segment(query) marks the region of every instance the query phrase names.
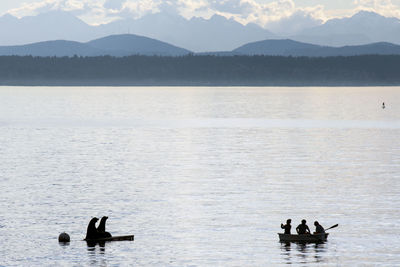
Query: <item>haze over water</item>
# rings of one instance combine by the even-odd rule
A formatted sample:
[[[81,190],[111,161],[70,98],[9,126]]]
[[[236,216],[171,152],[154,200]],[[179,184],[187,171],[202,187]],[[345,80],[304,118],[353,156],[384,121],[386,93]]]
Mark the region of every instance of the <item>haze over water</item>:
[[[0,87],[0,237],[0,266],[88,266],[285,266],[289,264],[296,266],[400,266],[400,182],[400,87],[366,88],[294,88],[136,87],[130,88]],[[339,227],[332,230],[327,243],[319,245],[292,245],[288,247],[279,243],[277,233],[281,232],[280,224],[289,218],[297,225],[304,217],[311,228],[313,221],[318,220],[325,228],[338,223]],[[108,215],[107,230],[114,235],[135,234],[135,242],[108,242],[104,247],[88,248],[83,240],[90,217]],[[71,235],[72,241],[68,246],[60,246],[57,241],[58,234],[65,231]]]

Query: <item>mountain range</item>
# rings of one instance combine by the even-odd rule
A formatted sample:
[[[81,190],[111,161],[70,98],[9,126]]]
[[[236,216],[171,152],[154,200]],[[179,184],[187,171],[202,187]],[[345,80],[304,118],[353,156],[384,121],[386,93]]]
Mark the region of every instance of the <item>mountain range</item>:
[[[329,20],[325,23],[319,26],[305,29],[298,34],[290,37],[291,39],[304,42],[322,45],[338,46],[353,45],[357,45],[378,42],[388,42],[398,44],[400,44],[400,20],[397,18],[388,18],[373,12],[361,11],[359,13],[347,18]]]
[[[147,15],[138,19],[123,19],[96,26],[91,26],[69,13],[62,11],[52,11],[52,12],[41,14],[34,16],[23,17],[19,19],[8,14],[0,17],[0,45],[21,45],[51,40],[68,40],[80,42],[87,42],[91,40],[111,35],[130,34],[130,33],[164,41],[180,47],[184,47],[192,51],[208,51],[231,50],[246,43],[275,37],[275,35],[255,24],[243,25],[232,19],[227,19],[221,16],[215,15],[209,19],[195,17],[189,20],[177,15],[165,14],[160,13]]]
[[[0,56],[10,56],[14,55],[21,56],[59,57],[86,56],[109,56],[120,57],[133,55],[164,56],[181,56],[190,54],[199,55],[229,56],[240,55],[252,56],[254,55],[277,56],[295,56],[318,57],[341,56],[370,55],[400,55],[400,45],[382,42],[364,45],[336,47],[323,46],[305,43],[287,39],[273,39],[249,43],[229,51],[197,53],[160,41],[151,38],[130,34],[125,34],[121,35],[113,35],[97,39],[84,43],[63,40],[40,42],[26,45],[12,46],[0,46]]]
[[[329,20],[323,24],[318,26],[304,29],[296,34],[289,36],[277,32],[273,33],[255,24],[244,25],[232,19],[228,19],[222,16],[215,15],[208,19],[196,17],[188,19],[178,15],[165,13],[149,14],[138,19],[122,19],[105,24],[94,26],[87,24],[70,13],[63,11],[53,11],[33,16],[17,18],[7,14],[0,17],[0,45],[6,46],[17,45],[22,45],[52,40],[68,40],[86,44],[91,40],[98,39],[105,36],[127,34],[133,34],[163,41],[177,47],[182,47],[194,52],[231,51],[245,44],[268,39],[291,39],[296,41],[324,46],[334,46],[339,47],[349,45],[362,45],[371,43],[388,42],[400,45],[400,20],[396,18],[388,18],[372,12],[362,11],[351,17]]]

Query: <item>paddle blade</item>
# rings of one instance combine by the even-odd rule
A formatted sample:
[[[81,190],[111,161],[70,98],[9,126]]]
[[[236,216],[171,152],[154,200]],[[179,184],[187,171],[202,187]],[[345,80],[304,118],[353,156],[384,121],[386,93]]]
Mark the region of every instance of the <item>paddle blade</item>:
[[[339,224],[336,224],[326,229],[325,230],[325,231],[331,229],[335,228],[339,226]]]

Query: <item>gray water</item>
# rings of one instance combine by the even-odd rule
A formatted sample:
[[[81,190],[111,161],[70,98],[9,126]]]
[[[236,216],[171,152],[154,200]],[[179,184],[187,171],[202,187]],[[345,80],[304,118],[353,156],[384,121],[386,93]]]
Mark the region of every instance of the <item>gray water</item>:
[[[0,266],[310,266],[400,266],[400,88],[151,88],[89,88],[1,87],[0,92]],[[328,242],[318,245],[279,244],[277,233],[281,231],[280,224],[289,218],[297,225],[305,217],[311,227],[315,219],[326,227],[339,223],[339,227],[331,230]],[[107,242],[104,246],[88,247],[83,240],[90,217],[108,215],[107,230],[114,235],[135,234],[135,242]],[[64,230],[73,238],[69,245],[60,245],[56,238]],[[381,107],[383,100],[387,109]]]

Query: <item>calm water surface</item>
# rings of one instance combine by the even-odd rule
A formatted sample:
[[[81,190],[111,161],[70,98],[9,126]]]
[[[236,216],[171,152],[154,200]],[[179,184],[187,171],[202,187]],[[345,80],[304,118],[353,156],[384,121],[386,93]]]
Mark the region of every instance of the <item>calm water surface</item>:
[[[295,266],[400,266],[400,88],[109,88],[90,88],[0,87],[0,266]],[[295,226],[305,217],[311,226],[315,219],[326,227],[339,223],[339,227],[330,231],[329,242],[319,245],[283,245],[278,242],[279,225],[291,217]],[[114,235],[135,234],[135,241],[107,243],[104,247],[88,247],[83,240],[90,217],[109,215],[107,229]],[[56,238],[63,230],[71,235],[72,241],[67,247],[59,245]],[[387,109],[380,108],[384,100]]]

